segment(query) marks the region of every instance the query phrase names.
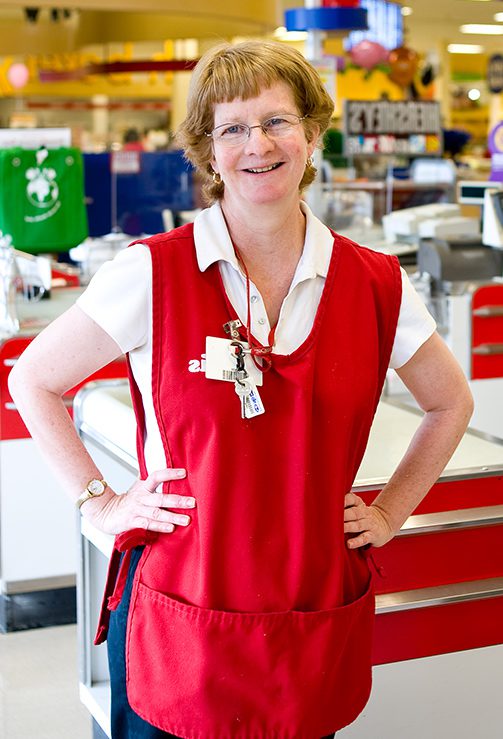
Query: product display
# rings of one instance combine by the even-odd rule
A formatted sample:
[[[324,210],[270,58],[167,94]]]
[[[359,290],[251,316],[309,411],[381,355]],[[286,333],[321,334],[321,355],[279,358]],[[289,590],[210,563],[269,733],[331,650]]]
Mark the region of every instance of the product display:
[[[77,149],[68,147],[31,150],[16,147],[0,150],[0,190],[2,194],[0,201],[0,230],[11,236],[14,248],[32,253],[42,253],[66,251],[82,242],[88,235],[87,219],[84,198],[82,153]]]

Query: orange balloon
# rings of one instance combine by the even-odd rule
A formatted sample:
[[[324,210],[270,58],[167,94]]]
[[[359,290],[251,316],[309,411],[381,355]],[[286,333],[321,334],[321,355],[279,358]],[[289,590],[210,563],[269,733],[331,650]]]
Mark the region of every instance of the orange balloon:
[[[407,87],[413,80],[417,70],[418,64],[418,56],[416,52],[406,47],[399,47],[391,51],[388,58],[390,69],[389,78],[394,82],[401,87]]]

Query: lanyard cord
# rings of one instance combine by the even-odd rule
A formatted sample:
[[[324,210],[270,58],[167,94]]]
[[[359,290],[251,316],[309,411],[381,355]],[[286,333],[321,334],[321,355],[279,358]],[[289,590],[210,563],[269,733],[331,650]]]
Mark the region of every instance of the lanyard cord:
[[[251,311],[250,288],[250,282],[249,273],[245,263],[238,249],[233,243],[234,252],[239,263],[243,270],[246,280],[246,298],[247,306],[246,329],[246,335],[252,359],[256,367],[263,373],[269,370],[272,364],[272,360],[270,356],[274,347],[275,332],[276,326],[271,328],[268,337],[269,346],[264,346],[258,343],[254,338],[251,332]],[[257,361],[259,357],[262,361]]]

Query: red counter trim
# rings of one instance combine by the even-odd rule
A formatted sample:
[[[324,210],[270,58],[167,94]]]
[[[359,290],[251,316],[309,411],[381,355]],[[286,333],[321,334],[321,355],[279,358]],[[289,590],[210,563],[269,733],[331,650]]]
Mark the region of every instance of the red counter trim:
[[[432,488],[426,497],[419,505],[414,512],[416,515],[496,505],[503,505],[503,476],[499,475],[494,476],[465,479],[439,481]],[[373,501],[380,491],[378,490],[360,491],[355,485],[355,492],[368,504]]]
[[[30,337],[14,338],[4,341],[0,346],[0,440],[27,439],[30,435],[16,408],[8,389],[8,376],[16,361],[35,336]],[[79,388],[89,381],[100,379],[115,379],[127,377],[126,357],[122,357],[104,367],[80,383],[65,394],[65,399],[69,400],[69,411],[72,416],[73,410],[71,402]]]
[[[503,642],[503,596],[440,606],[423,608],[377,615],[376,619],[373,655],[373,664],[376,665],[495,645]]]

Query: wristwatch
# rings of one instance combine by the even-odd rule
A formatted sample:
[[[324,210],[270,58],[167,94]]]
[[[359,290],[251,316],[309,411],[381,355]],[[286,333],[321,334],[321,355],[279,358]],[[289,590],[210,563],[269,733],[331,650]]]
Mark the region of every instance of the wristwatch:
[[[107,482],[104,480],[96,479],[92,479],[88,484],[85,489],[76,501],[76,506],[80,509],[83,503],[92,498],[101,496],[105,491],[107,487]]]

